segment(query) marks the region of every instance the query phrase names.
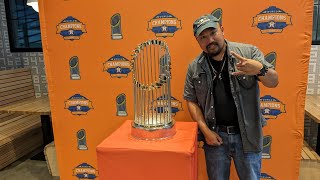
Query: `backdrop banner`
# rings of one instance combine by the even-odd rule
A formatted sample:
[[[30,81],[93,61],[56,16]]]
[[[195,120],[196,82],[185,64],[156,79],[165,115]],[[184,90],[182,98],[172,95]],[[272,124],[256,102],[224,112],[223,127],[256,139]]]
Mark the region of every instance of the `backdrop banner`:
[[[192,24],[199,16],[210,13],[219,18],[224,28],[224,35],[227,40],[255,45],[263,52],[267,61],[274,64],[279,76],[280,83],[277,88],[271,89],[261,86],[261,110],[267,121],[268,125],[263,128],[264,134],[264,144],[261,179],[298,179],[304,124],[304,104],[307,81],[311,41],[313,6],[313,0],[282,1],[252,0],[243,1],[179,0],[147,1],[149,0],[132,1],[128,0],[114,1],[93,0],[89,1],[63,0],[46,1],[40,0],[39,4],[42,39],[52,116],[54,135],[61,180],[94,179],[99,179],[99,168],[97,164],[96,146],[112,133],[126,120],[133,120],[134,111],[133,106],[133,86],[132,73],[130,67],[131,56],[137,45],[149,40],[156,39],[164,41],[168,44],[171,57],[171,100],[172,116],[175,121],[192,121],[183,97],[183,90],[188,64],[202,51],[193,35]],[[199,148],[199,163],[198,176],[200,180],[207,180],[203,150]],[[238,179],[234,168],[230,178]],[[160,101],[165,97],[159,97],[155,99]]]

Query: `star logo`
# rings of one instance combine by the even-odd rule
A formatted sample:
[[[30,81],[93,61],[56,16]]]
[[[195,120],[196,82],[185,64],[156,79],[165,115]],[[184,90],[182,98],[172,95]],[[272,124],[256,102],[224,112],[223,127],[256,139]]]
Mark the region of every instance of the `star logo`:
[[[275,28],[275,23],[276,22],[273,21],[269,22],[269,28]]]
[[[69,32],[69,35],[73,35],[74,33],[74,31],[72,30],[67,31]]]
[[[162,32],[167,32],[168,30],[167,31],[167,26],[162,26],[161,29],[162,27]]]
[[[270,114],[270,109],[264,109],[264,113],[266,114]]]
[[[116,68],[117,73],[121,73],[121,68],[119,67]]]

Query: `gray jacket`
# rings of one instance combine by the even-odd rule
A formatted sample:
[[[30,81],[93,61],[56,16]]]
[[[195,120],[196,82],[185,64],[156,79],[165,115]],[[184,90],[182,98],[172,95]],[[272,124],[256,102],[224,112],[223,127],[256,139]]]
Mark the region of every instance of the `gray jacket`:
[[[262,63],[268,67],[273,68],[271,64],[265,61],[263,53],[256,47],[251,45],[226,41],[227,43],[228,66],[230,82],[231,92],[234,99],[237,110],[238,119],[244,151],[247,152],[258,152],[262,151],[262,142],[263,138],[262,129],[266,122],[260,110],[260,93],[258,81],[256,76],[245,75],[234,76],[230,73],[235,71],[235,65],[237,61],[230,53],[231,50],[243,57],[256,60]],[[214,130],[216,128],[216,124],[213,91],[213,79],[206,56],[203,52],[189,65],[184,88],[184,99],[198,104],[203,113],[206,123],[211,125],[210,129]]]

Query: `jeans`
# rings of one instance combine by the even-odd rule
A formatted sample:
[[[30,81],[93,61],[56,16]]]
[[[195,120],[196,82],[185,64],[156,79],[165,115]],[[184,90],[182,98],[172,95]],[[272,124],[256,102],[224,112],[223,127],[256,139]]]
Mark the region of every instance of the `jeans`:
[[[219,146],[211,146],[205,143],[203,147],[204,149],[206,161],[207,171],[208,176],[210,180],[229,180],[230,173],[231,157],[234,161],[234,162],[238,176],[241,180],[260,180],[261,163],[262,153],[260,152],[254,153],[256,152],[244,153],[243,151],[243,147],[241,138],[240,134],[228,134],[224,132],[219,132],[219,129],[217,129],[217,132],[222,139],[223,140],[223,144]]]

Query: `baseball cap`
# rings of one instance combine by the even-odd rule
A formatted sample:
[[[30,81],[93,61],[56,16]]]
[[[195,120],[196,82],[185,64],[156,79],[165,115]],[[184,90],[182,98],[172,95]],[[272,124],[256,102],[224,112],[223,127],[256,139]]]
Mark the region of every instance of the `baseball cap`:
[[[193,24],[193,28],[194,36],[198,37],[200,33],[204,30],[211,27],[213,28],[217,28],[219,20],[217,18],[210,14],[209,14],[199,17]]]

